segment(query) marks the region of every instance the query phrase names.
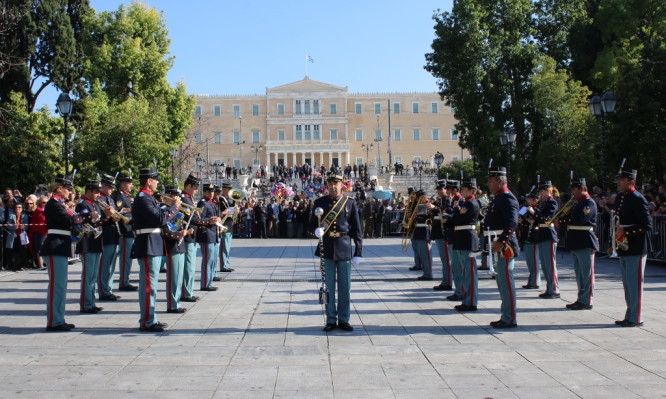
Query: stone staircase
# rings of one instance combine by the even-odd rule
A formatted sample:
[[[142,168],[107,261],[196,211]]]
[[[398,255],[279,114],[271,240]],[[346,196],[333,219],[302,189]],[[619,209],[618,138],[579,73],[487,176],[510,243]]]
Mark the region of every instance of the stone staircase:
[[[395,195],[401,193],[406,196],[408,187],[412,187],[419,188],[419,176],[394,175],[390,184],[391,190]],[[436,177],[432,175],[424,175],[421,176],[421,186],[428,197],[435,195],[435,183]],[[386,174],[378,179],[380,185],[382,185],[385,190],[389,188],[389,174]],[[384,181],[382,183],[382,177]]]

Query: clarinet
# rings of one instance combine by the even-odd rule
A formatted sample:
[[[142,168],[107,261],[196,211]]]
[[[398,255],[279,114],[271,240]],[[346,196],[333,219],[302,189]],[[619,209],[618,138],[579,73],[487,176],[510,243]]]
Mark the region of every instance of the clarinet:
[[[320,258],[321,286],[319,290],[319,304],[325,305],[329,303],[329,291],[325,279],[325,270],[323,249],[323,235],[319,238],[318,247]],[[318,220],[318,227],[321,228],[321,217],[323,214],[323,209],[318,207],[314,211],[315,214]]]

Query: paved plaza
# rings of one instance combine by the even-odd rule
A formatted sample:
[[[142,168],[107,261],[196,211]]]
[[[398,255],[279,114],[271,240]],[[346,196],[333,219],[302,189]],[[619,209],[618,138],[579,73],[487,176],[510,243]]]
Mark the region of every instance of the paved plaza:
[[[351,334],[336,330],[328,334],[321,331],[324,321],[321,305],[317,304],[318,260],[313,258],[315,240],[233,239],[232,264],[236,271],[224,276],[217,292],[197,292],[200,302],[182,304],[190,309],[184,314],[167,314],[163,280],[160,285],[157,307],[159,320],[169,324],[169,331],[160,334],[139,332],[137,293],[115,292],[123,297],[119,302],[98,302],[105,310],[99,314],[78,314],[81,264],[70,265],[66,321],[77,326],[71,333],[45,333],[45,302],[47,278],[46,271],[0,272],[0,395],[5,398],[359,398],[666,398],[666,265],[648,264],[644,296],[645,327],[620,329],[612,322],[623,317],[625,308],[618,260],[597,260],[594,310],[567,311],[564,304],[575,301],[576,285],[568,253],[558,254],[562,299],[550,300],[538,299],[539,290],[518,289],[518,329],[497,331],[487,324],[499,318],[499,297],[495,282],[481,271],[478,312],[458,314],[444,297],[450,293],[432,291],[433,282],[415,280],[419,272],[410,272],[411,252],[401,252],[399,237],[364,241],[365,262],[353,270]],[[516,286],[525,284],[527,269],[521,258],[516,264]]]

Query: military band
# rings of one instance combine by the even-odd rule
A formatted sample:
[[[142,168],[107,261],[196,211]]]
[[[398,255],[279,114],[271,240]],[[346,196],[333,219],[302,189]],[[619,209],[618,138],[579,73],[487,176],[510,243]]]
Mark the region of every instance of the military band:
[[[139,288],[130,283],[130,278],[132,263],[131,252],[134,242],[135,236],[131,223],[119,223],[120,237],[120,245],[118,257],[119,267],[119,291],[135,291]],[[119,186],[114,196],[116,208],[122,213],[127,213],[131,212],[132,201],[131,192],[133,188],[133,179],[131,175],[124,175],[119,178]]]
[[[538,187],[540,199],[537,207],[533,215],[534,220],[537,225],[536,238],[537,251],[546,283],[546,291],[538,296],[545,299],[552,299],[559,298],[560,296],[556,263],[556,247],[558,240],[557,234],[553,226],[550,222],[557,212],[558,208],[558,204],[553,195],[553,187],[551,181],[547,181]]]
[[[522,216],[521,227],[521,238],[523,246],[523,251],[529,275],[528,276],[527,284],[522,286],[523,289],[539,289],[541,282],[541,273],[539,266],[537,246],[538,232],[538,226],[533,216],[535,212],[539,199],[539,195],[537,191],[533,190],[526,195],[526,203],[525,212]]]
[[[163,230],[165,252],[167,267],[166,287],[167,313],[184,313],[187,309],[180,307],[181,293],[183,282],[183,276],[186,252],[185,246],[183,238],[187,235],[193,233],[193,228],[184,229],[181,225],[180,228]],[[165,194],[174,197],[180,197],[180,192],[177,186],[165,186]],[[166,207],[167,215],[178,215],[180,211],[174,202]],[[180,221],[182,223],[184,216],[183,217]]]
[[[230,198],[229,193],[232,188],[232,184],[229,182],[224,182],[221,188],[222,192],[219,198],[219,215],[222,217],[228,216],[224,224],[226,231],[221,232],[220,243],[220,272],[231,272],[235,269],[231,269],[230,260],[230,256],[233,233],[234,215],[240,211],[236,206],[236,204],[234,200]]]
[[[454,251],[455,235],[454,225],[448,222],[445,226],[445,233],[448,246],[448,252],[451,257],[451,272],[454,284],[454,293],[446,298],[451,301],[459,301],[463,299],[463,272],[460,266],[460,259],[457,258],[459,254]],[[462,196],[459,192],[460,186],[460,181],[456,180],[447,180],[446,187],[450,199],[448,203],[448,207],[445,208],[444,213],[449,215],[453,214],[455,210],[459,205]]]
[[[102,237],[103,245],[102,258],[98,275],[98,288],[100,301],[115,301],[121,297],[113,293],[113,286],[114,276],[120,241],[120,228],[118,220],[111,216],[118,211],[114,200],[110,197],[116,187],[114,177],[109,175],[103,175],[101,182],[102,187],[100,191],[100,196],[98,201],[103,209],[102,220]]]
[[[438,291],[451,290],[453,282],[452,278],[450,254],[450,250],[448,242],[446,238],[442,215],[443,211],[450,206],[447,196],[446,185],[446,179],[442,179],[437,181],[435,186],[437,197],[434,201],[428,204],[432,219],[432,226],[431,237],[437,250],[442,266],[442,280],[440,284],[432,288]]]
[[[185,254],[183,276],[183,283],[180,300],[184,302],[195,302],[199,299],[194,294],[194,286],[196,271],[196,262],[197,248],[196,233],[197,229],[193,228],[192,232],[186,235],[183,240],[185,248]],[[184,187],[181,194],[181,199],[184,204],[194,207],[194,197],[198,191],[202,181],[190,174],[184,182]],[[195,227],[201,223],[199,212],[193,212],[190,216],[189,226]]]
[[[218,257],[219,243],[218,229],[220,228],[219,208],[213,200],[214,192],[214,184],[206,182],[203,186],[202,199],[198,202],[197,207],[202,209],[201,217],[196,236],[201,249],[202,254],[200,288],[201,291],[214,291],[218,288],[213,285],[216,269],[216,261]]]
[[[95,232],[91,231],[83,234],[77,243],[75,252],[81,256],[82,268],[80,302],[80,313],[97,313],[104,309],[96,306],[95,295],[95,285],[97,280],[103,247],[103,238],[101,234],[95,237]],[[101,188],[101,183],[96,180],[86,182],[85,193],[82,199],[75,209],[78,214],[81,215],[82,222],[98,229],[101,224],[101,216],[102,212],[97,202]]]

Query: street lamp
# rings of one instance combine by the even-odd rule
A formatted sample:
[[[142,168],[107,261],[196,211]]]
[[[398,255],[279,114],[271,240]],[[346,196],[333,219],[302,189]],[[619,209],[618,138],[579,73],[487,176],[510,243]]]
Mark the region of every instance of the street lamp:
[[[418,171],[419,177],[419,190],[423,189],[422,188],[422,172],[424,168],[428,168],[430,166],[430,162],[419,159],[415,159],[411,162],[415,172]]]
[[[69,167],[69,132],[67,122],[67,120],[72,111],[73,105],[73,101],[67,93],[61,93],[57,100],[56,107],[59,113],[63,116],[65,133],[64,131],[64,155],[65,165],[65,175],[67,175]]]
[[[210,165],[213,167],[215,174],[215,181],[219,186],[219,172],[221,168],[222,164],[219,160],[216,160],[215,162]]]
[[[202,157],[198,157],[196,158],[196,162],[197,170],[198,170],[200,174],[200,178],[201,178],[203,173],[204,165],[206,165],[206,159]]]
[[[253,163],[257,164],[258,162],[258,153],[264,150],[262,145],[256,146],[252,145],[251,148],[251,153],[252,151],[255,155],[255,162]]]
[[[382,165],[381,153],[380,148],[380,144],[383,140],[380,136],[379,138],[375,138],[373,141],[377,143],[378,160],[378,164],[377,167],[381,167]]]
[[[434,161],[436,165],[438,170],[440,170],[439,169],[443,163],[445,158],[443,154],[438,151],[437,151],[435,155],[434,156]]]
[[[369,165],[369,152],[373,150],[374,149],[374,145],[372,143],[368,145],[364,144],[361,145],[361,149],[366,152],[366,161]]]
[[[502,146],[507,146],[507,153],[508,157],[507,168],[507,184],[510,180],[510,168],[512,157],[511,151],[517,135],[515,128],[509,128],[500,134],[500,142]]]
[[[238,164],[239,171],[242,167],[242,145],[245,144],[245,141],[240,141],[236,143],[239,147],[239,166]]]
[[[603,94],[602,96],[596,95],[591,98],[588,105],[592,115],[598,118],[600,124],[601,142],[601,169],[602,173],[601,184],[602,188],[606,187],[605,183],[607,175],[606,152],[606,143],[605,126],[606,116],[614,113],[617,100],[617,97],[612,92],[608,91]]]

